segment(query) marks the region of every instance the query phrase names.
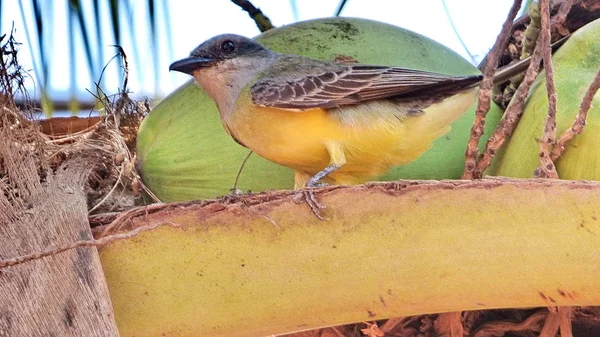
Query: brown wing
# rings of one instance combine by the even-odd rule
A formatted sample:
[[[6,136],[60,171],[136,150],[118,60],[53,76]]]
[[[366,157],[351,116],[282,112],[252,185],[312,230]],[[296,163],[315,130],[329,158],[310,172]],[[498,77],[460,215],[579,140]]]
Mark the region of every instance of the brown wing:
[[[388,98],[414,98],[418,97],[445,96],[466,88],[472,87],[480,81],[481,76],[453,76],[402,68],[379,66],[353,65],[319,62],[311,62],[301,63],[289,70],[289,64],[283,60],[267,74],[251,87],[251,95],[254,104],[273,107],[293,109],[303,109],[320,107],[327,108],[357,104],[364,101]]]

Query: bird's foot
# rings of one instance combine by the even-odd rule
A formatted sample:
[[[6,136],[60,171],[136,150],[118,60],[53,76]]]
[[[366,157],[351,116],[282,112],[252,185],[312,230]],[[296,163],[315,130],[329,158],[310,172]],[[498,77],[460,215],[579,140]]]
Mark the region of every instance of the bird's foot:
[[[314,189],[316,187],[323,187],[329,184],[319,182],[328,175],[341,167],[341,165],[337,164],[331,164],[313,176],[306,182],[305,188],[299,194],[294,197],[294,202],[298,203],[302,202],[306,202],[313,212],[314,215],[321,220],[328,220],[322,216],[320,210],[327,208],[326,206],[319,203],[315,196]]]
[[[314,184],[314,186],[310,186],[307,183],[307,188],[299,192],[292,200],[296,203],[306,203],[312,211],[317,218],[321,220],[328,220],[321,215],[321,210],[328,208],[322,204],[318,201],[314,192],[314,187],[322,187],[328,184]]]

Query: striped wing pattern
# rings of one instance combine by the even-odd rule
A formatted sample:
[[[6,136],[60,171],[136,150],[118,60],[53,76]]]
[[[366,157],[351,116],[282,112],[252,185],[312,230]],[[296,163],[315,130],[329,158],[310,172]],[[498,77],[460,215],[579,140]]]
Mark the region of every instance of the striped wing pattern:
[[[357,104],[364,101],[391,98],[413,98],[440,95],[445,96],[477,84],[482,76],[452,76],[410,69],[393,67],[360,65],[331,64],[331,70],[327,70],[327,64],[323,63],[313,69],[314,74],[305,74],[301,76],[292,76],[297,70],[292,70],[287,73],[279,71],[279,76],[265,76],[254,84],[251,89],[251,95],[254,104],[272,107],[292,109],[329,108]],[[309,64],[303,68],[312,69]]]

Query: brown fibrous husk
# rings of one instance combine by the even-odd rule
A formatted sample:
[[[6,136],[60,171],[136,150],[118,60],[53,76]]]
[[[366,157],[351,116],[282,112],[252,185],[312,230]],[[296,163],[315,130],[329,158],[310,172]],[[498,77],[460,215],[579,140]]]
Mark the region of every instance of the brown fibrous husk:
[[[147,101],[139,102],[132,100],[125,89],[113,96],[103,95],[98,97],[98,104],[104,107],[104,114],[98,117],[84,118],[73,117],[67,118],[36,119],[36,110],[30,102],[23,84],[26,79],[17,59],[17,44],[11,36],[5,36],[2,46],[2,61],[0,68],[0,135],[3,144],[0,148],[0,188],[3,192],[4,202],[16,206],[23,202],[22,195],[35,193],[35,186],[44,182],[44,177],[55,170],[66,161],[76,157],[85,160],[89,165],[85,168],[90,170],[85,188],[89,213],[118,212],[132,207],[140,202],[139,181],[135,166],[135,142],[138,126],[151,109]],[[23,97],[22,102],[17,105],[14,98],[17,94]]]

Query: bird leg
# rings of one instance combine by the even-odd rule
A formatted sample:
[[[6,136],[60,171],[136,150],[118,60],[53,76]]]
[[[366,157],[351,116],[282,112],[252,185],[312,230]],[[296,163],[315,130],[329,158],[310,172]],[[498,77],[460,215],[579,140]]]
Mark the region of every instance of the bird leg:
[[[326,208],[326,206],[321,204],[316,198],[313,188],[326,186],[328,184],[320,182],[320,180],[337,170],[346,164],[346,159],[343,145],[336,141],[328,141],[324,144],[330,156],[330,164],[326,167],[307,180],[303,190],[294,199],[295,202],[300,202],[305,201],[318,219],[325,220],[320,214],[320,210]],[[296,183],[298,183],[298,179],[296,179]]]
[[[329,174],[340,168],[341,167],[335,164],[331,164],[313,176],[308,180],[305,186],[305,189],[294,198],[294,202],[298,203],[304,201],[311,209],[314,215],[321,220],[327,220],[320,214],[320,210],[326,208],[326,206],[320,203],[315,196],[313,188],[316,187],[323,187],[328,185],[325,183],[319,182],[320,180]]]
[[[324,169],[320,171],[308,180],[306,184],[306,187],[323,187],[328,185],[325,183],[320,183],[319,181],[323,178],[336,170],[340,168],[340,166],[335,164],[331,164]]]

